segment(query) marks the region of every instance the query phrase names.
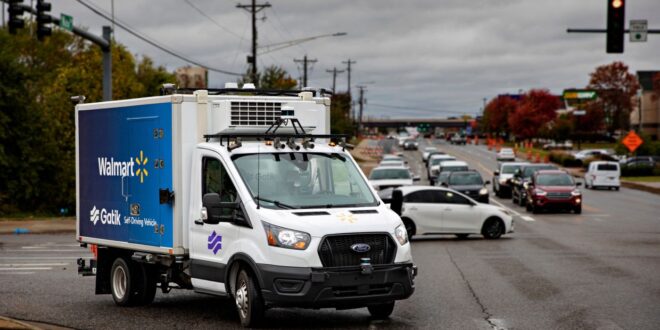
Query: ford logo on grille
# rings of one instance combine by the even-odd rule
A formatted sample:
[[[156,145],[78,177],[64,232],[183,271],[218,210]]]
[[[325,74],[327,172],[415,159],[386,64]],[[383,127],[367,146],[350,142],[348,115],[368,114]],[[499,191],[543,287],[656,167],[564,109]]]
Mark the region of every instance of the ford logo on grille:
[[[370,251],[371,247],[370,245],[363,243],[357,243],[350,246],[351,250],[358,253],[364,253]]]

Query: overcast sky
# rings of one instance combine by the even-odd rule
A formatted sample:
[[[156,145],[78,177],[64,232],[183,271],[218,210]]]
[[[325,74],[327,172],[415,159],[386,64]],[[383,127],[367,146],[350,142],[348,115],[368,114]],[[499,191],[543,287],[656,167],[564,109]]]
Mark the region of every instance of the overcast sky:
[[[660,70],[660,35],[649,35],[647,43],[630,43],[626,35],[625,54],[605,54],[605,34],[566,34],[566,28],[606,28],[606,0],[437,0],[423,1],[403,0],[339,1],[268,0],[272,6],[259,13],[258,44],[263,45],[335,32],[347,32],[348,36],[319,39],[263,55],[258,58],[260,68],[274,64],[282,66],[297,79],[303,70],[292,59],[305,56],[317,60],[309,74],[309,85],[330,88],[333,80],[326,69],[346,67],[342,62],[353,58],[352,86],[368,82],[366,115],[400,117],[445,117],[464,113],[475,114],[481,110],[483,98],[535,88],[547,88],[558,95],[564,88],[583,87],[588,83],[589,74],[597,66],[621,59],[633,70]],[[183,0],[115,0],[115,17],[161,44],[209,66],[240,73],[247,70],[246,58],[251,46],[251,22],[249,13],[236,7],[237,1],[189,0],[216,22],[206,18]],[[73,16],[75,25],[86,27],[97,35],[108,22],[74,0],[52,1],[52,15],[66,13]],[[117,27],[116,39],[138,55],[147,55],[171,71],[187,63],[143,42]],[[626,19],[648,19],[650,28],[660,28],[660,0],[629,0],[626,9]],[[236,77],[210,72],[210,87],[222,87],[226,81],[235,81]],[[84,0],[110,13],[111,0]],[[337,90],[347,89],[346,72],[337,77]]]

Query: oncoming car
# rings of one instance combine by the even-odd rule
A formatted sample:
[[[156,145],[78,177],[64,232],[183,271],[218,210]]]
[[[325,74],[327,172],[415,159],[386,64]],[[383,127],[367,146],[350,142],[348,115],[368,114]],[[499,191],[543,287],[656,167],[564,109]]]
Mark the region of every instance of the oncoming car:
[[[420,178],[413,177],[408,168],[402,167],[377,167],[372,170],[369,177],[369,183],[377,190],[393,187],[412,185],[414,180],[415,182]]]
[[[460,238],[464,238],[472,234],[482,235],[488,239],[496,239],[507,233],[512,233],[514,229],[512,214],[503,208],[488,204],[482,204],[460,193],[447,188],[422,186],[409,186],[395,189],[391,201],[391,208],[396,212],[400,213],[409,237],[416,235],[443,234],[453,234]]]

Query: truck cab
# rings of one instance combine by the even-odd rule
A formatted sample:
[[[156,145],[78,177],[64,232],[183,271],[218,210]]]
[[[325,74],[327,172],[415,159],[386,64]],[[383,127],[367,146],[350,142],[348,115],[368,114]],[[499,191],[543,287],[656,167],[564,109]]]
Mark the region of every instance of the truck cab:
[[[407,233],[400,217],[382,202],[350,154],[345,136],[329,134],[329,99],[320,92],[302,92],[283,95],[260,95],[257,90],[235,92],[223,90],[215,98],[206,91],[197,91],[192,95],[175,93],[155,102],[165,106],[148,114],[126,108],[155,100],[140,100],[105,102],[77,107],[77,120],[80,124],[78,167],[92,166],[99,156],[93,147],[100,138],[85,132],[87,125],[100,122],[89,117],[119,109],[129,118],[172,117],[146,129],[151,135],[136,139],[133,144],[150,144],[161,139],[166,141],[152,150],[157,158],[137,162],[142,172],[142,184],[128,160],[113,179],[103,178],[110,186],[104,196],[128,207],[117,212],[118,226],[99,226],[86,216],[90,204],[100,205],[108,202],[94,196],[83,196],[78,203],[78,241],[84,245],[93,244],[98,252],[94,261],[79,260],[79,272],[97,275],[96,293],[111,293],[117,305],[142,305],[152,302],[157,286],[167,293],[172,286],[234,299],[242,325],[253,326],[261,323],[269,307],[335,308],[341,309],[367,307],[373,317],[389,317],[396,301],[413,295],[416,268],[413,264]],[[88,191],[92,185],[100,186],[95,173],[79,169],[79,191]],[[260,123],[267,105],[279,103],[273,117]],[[157,240],[141,241],[134,239],[146,227]],[[239,106],[256,110],[254,116],[236,111]],[[122,161],[118,155],[125,152],[118,146],[116,156],[110,156],[110,162]],[[103,129],[106,138],[123,130],[121,126],[115,131]],[[130,120],[119,120],[106,125],[130,125]],[[160,177],[151,186],[144,183],[156,176]],[[158,127],[169,125],[161,135]],[[231,121],[245,115],[245,121]],[[125,234],[107,232],[123,230]]]

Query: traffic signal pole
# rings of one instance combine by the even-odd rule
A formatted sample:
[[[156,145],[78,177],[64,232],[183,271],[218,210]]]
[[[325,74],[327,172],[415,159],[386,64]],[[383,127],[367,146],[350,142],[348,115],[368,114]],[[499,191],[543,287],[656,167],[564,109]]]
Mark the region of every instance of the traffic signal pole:
[[[71,31],[73,33],[99,46],[103,53],[103,101],[108,101],[112,100],[112,67],[111,44],[111,40],[112,30],[110,26],[103,26],[103,36],[101,37],[92,34],[85,30],[83,30],[74,26]],[[40,13],[35,9],[28,5],[25,5],[21,3],[14,3],[10,5],[36,15],[41,13],[42,19],[47,20],[59,26],[60,24],[60,19],[43,12]],[[1,1],[11,3],[6,0],[0,0]]]

